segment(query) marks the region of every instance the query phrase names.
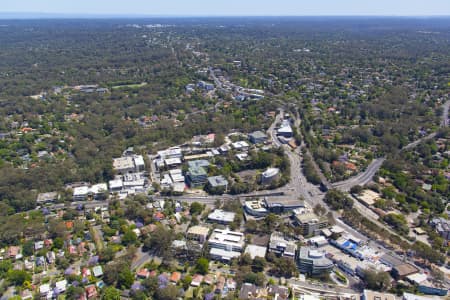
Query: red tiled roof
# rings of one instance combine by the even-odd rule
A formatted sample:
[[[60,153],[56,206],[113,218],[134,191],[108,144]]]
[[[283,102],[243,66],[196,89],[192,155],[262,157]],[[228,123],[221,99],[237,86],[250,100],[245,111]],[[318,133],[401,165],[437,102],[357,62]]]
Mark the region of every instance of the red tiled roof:
[[[178,282],[181,278],[181,273],[179,272],[173,272],[170,278],[170,281],[174,282]]]

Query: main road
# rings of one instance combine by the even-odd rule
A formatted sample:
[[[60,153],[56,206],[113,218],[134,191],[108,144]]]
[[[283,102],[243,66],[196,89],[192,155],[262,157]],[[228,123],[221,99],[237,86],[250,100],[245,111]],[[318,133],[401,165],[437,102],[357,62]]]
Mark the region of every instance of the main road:
[[[347,192],[354,186],[359,185],[364,185],[370,182],[375,174],[376,174],[386,159],[384,158],[378,158],[372,161],[365,171],[359,174],[344,181],[333,183],[331,187],[338,189],[342,191]]]

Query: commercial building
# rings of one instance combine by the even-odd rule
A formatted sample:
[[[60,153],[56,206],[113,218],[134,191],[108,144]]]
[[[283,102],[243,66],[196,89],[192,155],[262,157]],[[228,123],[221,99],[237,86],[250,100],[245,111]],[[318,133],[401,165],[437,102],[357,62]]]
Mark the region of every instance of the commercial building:
[[[130,174],[125,174],[123,177],[123,183],[124,189],[131,191],[139,190],[143,189],[145,185],[147,180],[143,174],[144,173],[128,173]]]
[[[268,138],[266,134],[264,132],[260,131],[256,131],[251,133],[248,135],[249,140],[254,144],[260,144],[266,142]]]
[[[139,155],[129,155],[131,156],[126,156],[118,158],[113,159],[113,166],[116,171],[120,174],[124,174],[134,172],[141,172],[145,170],[145,165],[143,156]]]
[[[182,174],[182,170],[180,169],[173,169],[175,170],[170,170],[169,173],[171,178],[174,183],[181,182],[185,182],[185,178]]]
[[[278,178],[280,170],[277,168],[269,168],[264,172],[262,173],[261,178],[261,183],[264,184],[269,184]]]
[[[188,169],[187,176],[187,183],[192,187],[200,187],[204,185],[207,181],[207,173],[204,168],[200,167],[191,167]]]
[[[225,144],[226,145],[222,145],[219,149],[220,153],[224,154],[228,153],[231,149],[230,146],[229,146]]]
[[[296,243],[294,241],[290,241],[284,238],[282,234],[278,232],[275,232],[271,234],[269,244],[269,252],[272,252],[280,256],[292,258],[294,258],[296,253],[297,247]]]
[[[225,192],[228,188],[228,182],[222,175],[218,176],[208,177],[208,185],[213,189],[223,189]]]
[[[168,158],[164,159],[164,164],[166,168],[173,168],[181,166],[182,162],[180,158]]]
[[[264,200],[265,206],[266,208],[269,212],[278,214],[283,213],[297,209],[305,207],[305,205],[303,201],[296,199],[288,197],[265,197]]]
[[[232,143],[232,145],[233,149],[238,150],[244,151],[248,149],[249,148],[249,144],[245,141],[239,141]]]
[[[184,157],[184,161],[189,161],[200,160],[209,159],[213,157],[213,153],[211,151],[207,151],[206,153],[199,154],[195,154],[187,156]]]
[[[89,191],[89,193],[95,198],[93,199],[98,199],[106,195],[104,194],[108,192],[108,187],[106,183],[100,183],[98,184],[92,185]]]
[[[394,278],[399,279],[403,279],[410,275],[420,272],[419,271],[417,268],[410,264],[406,263],[402,263],[402,264],[394,266],[392,269],[391,273]]]
[[[328,225],[328,221],[326,217],[320,217],[313,213],[306,213],[302,214],[296,214],[295,216],[295,220],[298,225],[301,229],[302,234],[303,236],[307,236],[316,235],[320,233],[321,229],[326,228]]]
[[[287,138],[292,138],[293,136],[293,131],[291,126],[288,120],[284,120],[282,123],[281,127],[278,129],[277,134],[280,136]]]
[[[208,220],[214,222],[222,224],[228,224],[233,222],[235,218],[235,213],[233,212],[229,212],[218,209],[217,209],[208,215]]]
[[[336,240],[330,239],[330,244],[331,244],[341,250],[341,251],[359,259],[364,259],[363,252],[362,254],[359,250],[361,244],[361,240],[349,235],[348,235],[340,237]]]
[[[370,290],[364,290],[362,295],[361,300],[396,300],[396,296],[394,294],[378,292]]]
[[[142,155],[133,155],[133,157],[135,168],[135,172],[141,172],[145,171],[145,163],[144,159]]]
[[[46,193],[42,193],[38,194],[36,201],[38,204],[42,204],[54,202],[59,198],[59,194],[56,192],[50,192]]]
[[[181,149],[178,147],[174,147],[166,150],[160,151],[158,151],[158,157],[163,160],[166,159],[175,158],[179,158],[181,159],[183,157]]]
[[[252,259],[255,259],[255,257],[259,257],[264,258],[266,254],[267,250],[267,248],[262,246],[254,245],[251,244],[246,246],[245,253],[248,254],[249,254]]]
[[[160,185],[162,189],[170,189],[173,184],[173,182],[169,174],[164,174],[160,181]]]
[[[228,230],[215,229],[212,233],[208,241],[208,245],[210,248],[210,257],[213,259],[227,262],[235,257],[239,257],[244,248],[245,244],[245,237],[243,233],[230,231]]]
[[[411,294],[411,293],[404,292],[403,295],[402,300],[437,300],[442,299],[438,297],[434,297],[419,295]]]
[[[110,192],[120,192],[123,188],[123,182],[121,178],[119,178],[109,181],[109,188]]]
[[[250,201],[245,201],[244,206],[244,210],[246,214],[256,217],[262,217],[266,216],[269,212],[266,208],[265,206],[265,202],[261,200],[248,200]]]
[[[306,274],[313,275],[319,275],[331,272],[334,266],[333,262],[325,256],[325,252],[319,251],[319,250],[307,247],[301,247],[299,253],[297,263],[298,263],[299,271]]]
[[[187,238],[193,240],[195,240],[201,243],[204,243],[206,240],[209,233],[209,228],[201,226],[192,226],[194,227],[190,227],[187,232]]]
[[[76,201],[81,201],[85,200],[88,196],[89,192],[89,187],[87,186],[78,186],[80,187],[75,187],[73,190],[73,200]]]
[[[203,168],[207,169],[210,165],[210,162],[208,160],[201,159],[197,160],[188,161],[188,163],[187,163],[189,168]]]

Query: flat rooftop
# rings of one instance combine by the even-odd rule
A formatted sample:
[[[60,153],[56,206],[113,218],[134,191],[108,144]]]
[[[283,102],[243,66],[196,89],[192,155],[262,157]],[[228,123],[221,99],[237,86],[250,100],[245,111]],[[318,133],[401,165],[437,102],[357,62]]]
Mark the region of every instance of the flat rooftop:
[[[115,158],[113,161],[113,165],[114,169],[120,170],[123,169],[132,169],[135,167],[133,158],[130,156],[125,157]]]
[[[226,222],[230,223],[233,222],[235,217],[235,213],[233,212],[229,212],[217,209],[208,215],[208,219],[215,221]]]
[[[199,235],[208,235],[209,231],[209,229],[208,227],[198,226],[192,226],[194,227],[190,227],[187,232],[188,234]]]
[[[249,254],[252,259],[253,259],[258,256],[264,258],[266,254],[267,250],[267,247],[260,246],[256,245],[250,244],[246,246],[245,253]]]
[[[281,205],[287,208],[294,208],[303,207],[305,206],[304,201],[298,200],[291,197],[265,197],[264,201],[268,207],[274,206]]]

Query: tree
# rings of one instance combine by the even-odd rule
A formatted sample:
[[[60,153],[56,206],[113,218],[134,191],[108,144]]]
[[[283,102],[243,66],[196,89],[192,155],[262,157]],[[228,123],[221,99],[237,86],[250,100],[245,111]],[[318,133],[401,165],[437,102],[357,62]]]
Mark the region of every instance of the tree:
[[[388,214],[383,217],[382,219],[400,233],[405,235],[409,233],[409,228],[406,220],[404,216],[405,215],[391,213],[393,214]]]
[[[70,285],[67,290],[66,295],[66,299],[79,299],[81,295],[84,295],[85,291],[83,287]]]
[[[149,237],[144,240],[144,247],[145,251],[150,251],[158,255],[165,256],[169,255],[169,251],[167,251],[170,247],[173,240],[174,235],[172,231],[164,226],[159,225],[152,233]]]
[[[119,290],[112,286],[109,286],[104,289],[101,299],[106,300],[120,300],[121,293]]]
[[[379,291],[383,291],[387,290],[390,284],[391,280],[391,278],[387,272],[383,272],[383,271],[378,272],[374,270],[364,270],[363,273],[363,277],[366,284],[368,288],[374,290]]]
[[[30,240],[26,242],[25,242],[22,249],[22,252],[24,256],[30,256],[34,254],[34,242]]]
[[[336,189],[330,189],[325,196],[324,201],[334,210],[338,210],[343,209],[350,210],[353,206],[353,200],[351,199],[342,192]]]
[[[265,217],[263,222],[265,230],[266,233],[272,232],[276,227],[280,221],[280,217],[273,213],[270,213]]]
[[[198,202],[193,202],[190,207],[190,214],[194,216],[197,215],[201,214],[204,208],[204,206]]]
[[[104,270],[104,275],[103,279],[106,284],[110,285],[114,285],[119,280],[119,276],[120,272],[124,270],[129,269],[128,265],[122,261],[115,261],[113,262],[105,265]]]
[[[252,261],[252,259],[250,255],[251,254],[245,253],[241,255],[239,259],[239,265],[242,266],[247,265],[251,265]]]
[[[204,275],[208,273],[209,267],[209,262],[207,258],[202,257],[197,260],[195,268],[196,272],[197,272]]]
[[[266,264],[266,260],[262,257],[256,256],[253,260],[252,267],[252,271],[255,272],[263,272]]]
[[[248,220],[245,224],[246,231],[250,233],[256,233],[258,230],[258,224],[255,220],[251,219],[252,220]]]
[[[114,248],[110,245],[107,245],[109,246],[105,248],[100,251],[99,255],[100,261],[105,263],[110,261],[113,260],[115,253],[115,252]]]
[[[136,243],[137,241],[137,237],[134,231],[130,230],[127,230],[124,234],[122,238],[122,242],[125,246]]]
[[[273,268],[269,271],[273,274],[280,277],[282,276],[288,278],[292,277],[296,274],[298,273],[297,268],[293,260],[285,257],[280,257],[282,258],[277,258],[274,263]]]
[[[320,216],[324,215],[327,211],[327,209],[320,204],[317,204],[313,209],[313,210],[316,215]]]
[[[244,282],[251,283],[252,283],[258,286],[263,286],[266,278],[264,274],[260,272],[261,273],[248,272],[250,273],[245,274],[244,277]]]
[[[146,289],[147,290],[149,295],[152,296],[158,288],[158,281],[157,277],[149,277],[143,281],[143,285]]]
[[[177,286],[173,285],[169,285],[164,288],[159,288],[154,295],[154,299],[159,300],[176,300],[178,295],[178,290]]]
[[[186,291],[188,289],[192,281],[192,277],[190,275],[186,275],[182,280],[183,287]]]
[[[12,262],[9,260],[2,260],[4,261],[0,261],[0,278],[4,278],[7,274],[8,271],[12,269]]]
[[[134,281],[134,275],[129,268],[124,268],[126,269],[122,269],[119,274],[118,279],[117,285],[122,289],[126,289],[130,288]]]
[[[361,193],[363,191],[363,187],[359,185],[354,185],[356,186],[351,187],[350,192],[352,194],[357,195]]]
[[[57,249],[61,249],[64,245],[64,242],[62,238],[60,237],[58,237],[53,240],[53,247]]]
[[[12,283],[17,286],[22,286],[25,281],[31,281],[32,279],[32,275],[27,272],[23,270],[16,270],[12,269],[8,271],[7,276],[8,280]]]

